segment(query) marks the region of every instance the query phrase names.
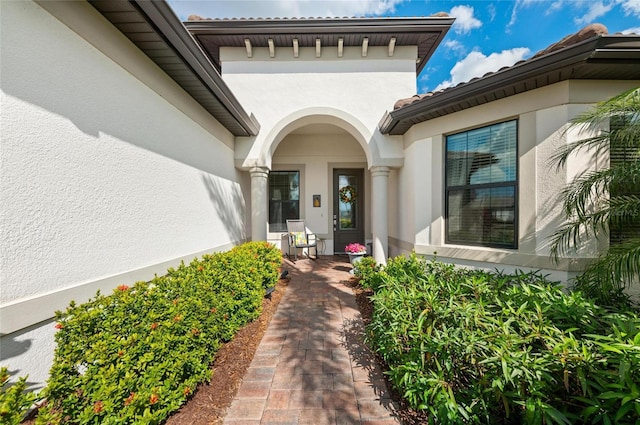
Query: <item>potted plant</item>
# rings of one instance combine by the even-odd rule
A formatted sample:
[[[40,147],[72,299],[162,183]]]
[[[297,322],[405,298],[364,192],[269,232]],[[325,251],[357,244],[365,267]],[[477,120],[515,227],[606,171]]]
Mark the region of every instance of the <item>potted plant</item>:
[[[366,253],[366,248],[364,245],[357,243],[351,243],[345,246],[345,252],[349,255],[350,264],[354,264],[360,260]]]

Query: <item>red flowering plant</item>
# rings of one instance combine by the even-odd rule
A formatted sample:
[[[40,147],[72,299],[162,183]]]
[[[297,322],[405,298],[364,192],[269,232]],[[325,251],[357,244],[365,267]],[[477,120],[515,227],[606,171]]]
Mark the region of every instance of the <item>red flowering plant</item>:
[[[143,281],[117,287],[110,295],[98,294],[84,304],[72,303],[66,310],[56,312],[56,349],[47,387],[42,391],[48,402],[38,412],[36,423],[50,425],[92,423],[161,423],[183,404],[199,384],[210,380],[212,362],[221,343],[231,340],[238,329],[259,316],[266,287],[275,285],[282,260],[280,250],[265,242],[249,242],[226,252],[204,255],[199,259],[168,270],[166,275],[156,277],[149,282]]]
[[[357,243],[350,243],[345,247],[345,251],[346,253],[357,254],[361,254],[366,253],[366,248],[364,245]]]

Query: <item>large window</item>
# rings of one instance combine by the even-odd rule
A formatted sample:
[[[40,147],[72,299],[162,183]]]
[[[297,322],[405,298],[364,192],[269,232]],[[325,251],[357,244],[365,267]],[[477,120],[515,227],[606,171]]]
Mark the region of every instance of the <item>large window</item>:
[[[517,121],[513,120],[448,136],[446,140],[446,191],[446,243],[509,248],[517,248],[517,160]]]
[[[279,232],[286,231],[286,219],[299,219],[300,215],[300,207],[299,203],[300,195],[300,190],[299,186],[300,174],[298,171],[271,171],[269,175],[269,232]]]

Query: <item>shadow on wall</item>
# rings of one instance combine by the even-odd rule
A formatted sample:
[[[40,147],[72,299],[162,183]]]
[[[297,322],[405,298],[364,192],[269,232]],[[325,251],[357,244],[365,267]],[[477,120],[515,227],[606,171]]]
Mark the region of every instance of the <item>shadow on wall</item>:
[[[7,366],[7,360],[16,357],[18,357],[29,351],[32,347],[32,340],[30,339],[20,340],[16,339],[16,334],[4,335],[1,338],[0,361],[0,366]],[[8,369],[9,377],[9,382],[16,382],[20,378],[27,374],[19,369]],[[41,389],[44,383],[40,382],[32,381],[26,380],[26,389],[32,391]]]
[[[567,219],[564,212],[563,204],[566,196],[562,194],[574,177],[568,176],[567,165],[558,167],[557,162],[548,159],[544,164],[546,168],[544,174],[540,175],[539,191],[542,187],[542,193],[536,193],[537,202],[543,206],[539,207],[538,214],[526,229],[524,237],[521,237],[521,245],[534,246],[538,255],[551,255],[551,248],[554,234],[560,229]],[[574,258],[592,258],[597,257],[600,251],[606,249],[608,245],[608,238],[600,238],[594,242],[593,238],[587,238],[575,248],[569,249],[565,255],[570,262]],[[602,158],[592,156],[591,158],[580,158],[580,164],[587,172],[603,168]],[[557,135],[567,130],[566,126],[557,130],[556,137],[552,142],[553,146],[552,153],[556,153],[567,143]],[[568,181],[565,183],[557,184],[559,178],[561,182]],[[570,161],[577,161],[573,157]]]
[[[31,347],[32,343],[31,339],[21,340],[16,340],[14,335],[2,335],[2,347],[0,351],[0,362],[3,362],[10,358],[18,356],[28,351]]]
[[[245,240],[245,230],[244,215],[245,207],[244,198],[241,192],[239,185],[231,182],[224,184],[221,179],[214,178],[210,175],[202,174],[202,179],[211,201],[220,220],[223,224],[228,235],[231,241],[236,242],[241,242]]]

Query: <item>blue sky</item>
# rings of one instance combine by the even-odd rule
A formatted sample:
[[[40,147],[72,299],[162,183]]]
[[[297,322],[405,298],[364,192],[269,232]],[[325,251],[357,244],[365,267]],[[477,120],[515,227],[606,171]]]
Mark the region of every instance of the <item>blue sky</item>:
[[[267,18],[282,17],[426,16],[443,11],[456,18],[456,22],[417,79],[417,92],[423,93],[440,89],[457,84],[513,64],[520,60],[529,58],[537,52],[592,23],[599,23],[606,26],[610,35],[618,32],[640,34],[640,0],[485,0],[463,1],[397,0],[343,0],[337,1],[303,0],[167,0],[182,21],[192,14],[208,18],[259,17]]]

